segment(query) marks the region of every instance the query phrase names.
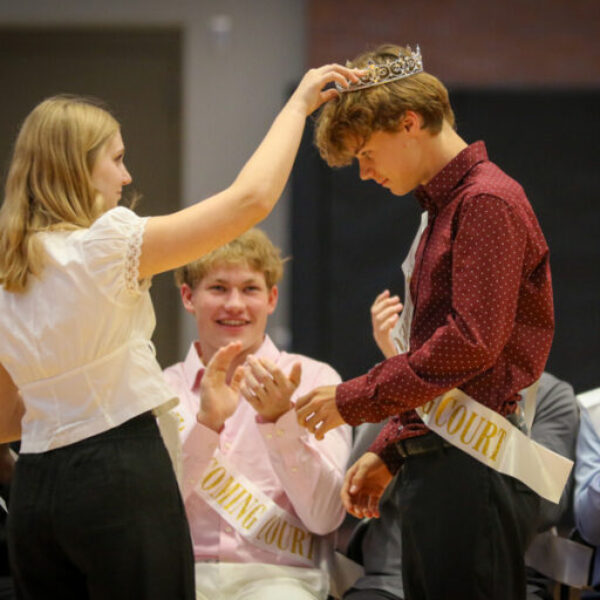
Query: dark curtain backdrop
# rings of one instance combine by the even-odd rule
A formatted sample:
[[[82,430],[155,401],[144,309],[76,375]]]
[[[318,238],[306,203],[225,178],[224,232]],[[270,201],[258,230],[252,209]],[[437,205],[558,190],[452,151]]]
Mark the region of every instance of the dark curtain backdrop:
[[[600,268],[600,207],[597,200],[600,187],[597,146],[600,135],[600,120],[597,116],[600,90],[488,90],[459,89],[450,91],[459,132],[467,142],[485,139],[490,159],[523,185],[549,243],[554,287],[556,334],[546,370],[572,383],[577,393],[600,385]],[[360,375],[381,359],[371,335],[369,308],[376,294],[385,288],[403,295],[403,282],[400,267],[418,226],[420,210],[414,196],[396,197],[372,182],[360,182],[356,166],[332,170],[320,158],[312,142],[312,127],[307,128],[292,178],[292,326],[294,350],[325,360],[334,365],[345,379]]]

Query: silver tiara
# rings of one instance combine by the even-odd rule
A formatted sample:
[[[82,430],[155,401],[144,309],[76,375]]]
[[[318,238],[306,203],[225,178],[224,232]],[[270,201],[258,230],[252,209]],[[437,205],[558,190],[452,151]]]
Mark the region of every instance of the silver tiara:
[[[368,72],[357,81],[359,82],[351,83],[347,88],[335,83],[337,90],[341,93],[351,92],[387,83],[397,80],[422,72],[423,68],[422,57],[418,44],[414,53],[408,45],[406,48],[407,54],[403,54],[395,59],[388,59],[381,63],[377,63],[371,59],[369,60],[364,68]]]

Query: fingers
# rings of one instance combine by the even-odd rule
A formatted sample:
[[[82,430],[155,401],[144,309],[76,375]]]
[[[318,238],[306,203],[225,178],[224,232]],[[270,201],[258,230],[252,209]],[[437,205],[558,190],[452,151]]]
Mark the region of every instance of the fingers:
[[[353,480],[357,469],[357,465],[356,463],[349,468],[346,474],[341,491],[341,496],[342,502],[349,513],[353,505],[352,495],[350,493],[350,489],[353,484]]]
[[[371,313],[374,318],[385,318],[393,313],[398,313],[401,311],[402,307],[399,296],[396,295],[391,297],[376,299],[371,307]]]
[[[293,365],[288,377],[274,363],[264,358],[258,359],[253,356],[249,356],[243,370],[243,378],[240,384],[240,392],[263,420],[275,422],[285,413],[293,408],[291,397],[299,384],[301,376],[301,364],[297,363]]]
[[[244,384],[243,389],[262,403],[269,400],[273,401],[288,400],[295,388],[289,384],[288,379],[275,364],[265,359],[259,360],[252,356],[249,356],[244,371]],[[244,393],[248,400],[254,400],[245,393]]]
[[[384,333],[388,331],[395,325],[399,318],[398,309],[389,309],[385,311],[373,318],[373,324],[376,330],[384,332]]]
[[[307,394],[297,399],[295,405],[298,421],[302,425],[301,420],[303,420],[311,411],[306,412],[306,408],[318,390],[318,387]]]
[[[328,416],[323,421],[317,422],[313,426],[312,422],[309,429],[314,435],[316,440],[320,441],[324,439],[326,433],[337,426]]]
[[[336,404],[336,395],[337,385],[327,385],[317,388],[299,399],[296,404],[297,419],[300,426],[307,428],[310,432],[314,434],[317,440],[321,440],[328,431],[343,424],[344,420],[340,414]]]
[[[343,423],[343,421],[337,422],[335,418],[324,410],[317,409],[301,421],[299,419],[299,424],[307,429],[311,433],[314,435],[316,440],[322,440],[327,432]]]
[[[319,101],[314,109],[318,108],[323,104],[334,99],[339,96],[338,91],[334,88],[330,88],[323,91],[320,95]]]
[[[364,75],[367,72],[363,69],[359,69],[347,67],[336,63],[331,63],[317,68],[317,72],[328,82],[335,81],[344,87],[348,87],[348,81],[355,83],[359,81],[360,76]]]
[[[370,518],[374,518],[379,517],[379,503],[380,495],[371,494],[366,497],[366,502],[363,509],[364,516]]]
[[[387,298],[389,298],[390,294],[389,290],[385,289],[387,290],[382,291],[375,299],[371,307],[372,312],[373,308],[379,304],[379,303]]]
[[[257,362],[252,356],[250,364],[254,367],[255,365],[257,367],[253,369],[256,377],[260,379],[261,382],[274,382],[277,388],[284,389],[289,387],[289,379],[276,365],[267,359],[262,358]]]
[[[253,371],[249,365],[245,365],[243,368],[243,380],[240,387],[240,391],[249,402],[256,408],[256,404],[260,404],[265,401],[267,394],[266,384],[261,383],[254,375]]]
[[[244,376],[244,370],[243,366],[238,366],[235,371],[230,383],[230,388],[236,393],[240,393],[241,386]]]
[[[297,89],[296,99],[302,97],[305,104],[305,108],[306,114],[310,114],[325,102],[330,100],[338,96],[338,91],[334,88],[322,89],[329,84],[334,83],[346,89],[351,82],[357,82],[360,76],[365,74],[365,70],[353,69],[336,64],[329,64],[308,71]]]
[[[207,372],[212,375],[219,374],[225,376],[230,366],[232,361],[239,353],[242,347],[242,343],[238,341],[230,343],[226,346],[220,348],[212,357],[207,366]]]
[[[258,392],[261,388],[264,389],[268,387],[271,388],[275,387],[274,375],[260,362],[254,356],[249,356],[247,360],[246,371],[246,377],[249,384],[253,391]]]
[[[299,386],[301,379],[302,372],[302,368],[301,363],[295,363],[293,366],[289,376],[288,377],[289,382],[290,382],[295,390]]]
[[[316,434],[323,422],[323,420],[318,411],[317,407],[312,402],[314,397],[318,391],[318,389],[297,400],[295,408],[297,415],[297,420],[299,425],[309,430],[311,433]]]
[[[342,502],[346,510],[351,514],[358,518],[368,518],[379,517],[379,502],[381,494],[371,489],[366,485],[366,478],[368,471],[360,459],[348,470],[345,478],[341,493]]]
[[[315,433],[318,426],[321,421],[316,404],[313,403],[314,398],[318,393],[318,387],[317,389],[302,397],[296,402],[295,408],[299,425],[306,428],[313,433]]]
[[[343,88],[348,88],[351,82],[359,82],[359,74],[364,74],[364,71],[343,67],[340,65],[334,64],[323,67],[325,71],[321,87],[333,82]],[[315,108],[317,108],[325,102],[335,99],[339,94],[336,88],[328,88],[320,92],[319,99]]]
[[[341,495],[342,502],[347,511],[355,517],[360,518],[371,516],[371,512],[368,507],[373,504],[370,496],[363,487],[365,471],[362,467],[359,460],[348,471],[342,488]]]

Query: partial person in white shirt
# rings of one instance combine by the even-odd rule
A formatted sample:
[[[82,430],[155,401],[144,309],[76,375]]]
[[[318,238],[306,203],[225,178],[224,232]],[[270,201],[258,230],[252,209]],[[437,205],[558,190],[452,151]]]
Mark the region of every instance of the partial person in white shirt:
[[[124,163],[125,149],[117,120],[96,102],[73,96],[56,96],[43,101],[25,118],[16,141],[0,215],[0,443],[21,439],[20,456],[15,469],[8,520],[9,556],[19,599],[145,598],[150,599],[194,598],[192,546],[185,514],[174,473],[151,411],[166,410],[177,401],[164,381],[150,341],[155,322],[148,288],[153,275],[182,265],[229,241],[265,217],[279,198],[292,166],[307,115],[338,92],[323,89],[326,84],[358,79],[352,70],[332,64],[307,73],[240,174],[227,189],[204,201],[166,216],[142,218],[119,204],[123,188],[133,181]],[[216,355],[212,367],[218,372],[240,348],[234,344]]]
[[[577,442],[577,449],[575,471],[575,478],[576,482],[574,496],[576,525],[579,533],[585,542],[595,547],[594,555],[590,575],[590,583],[595,592],[582,593],[582,598],[600,598],[600,387],[578,394],[578,399],[581,407],[579,436]]]
[[[279,351],[265,332],[268,318],[276,308],[283,265],[280,253],[263,232],[255,228],[199,260],[176,271],[176,279],[185,309],[194,316],[198,338],[191,346],[185,360],[166,369],[165,377],[182,400],[174,411],[180,428],[183,493],[194,546],[197,598],[204,600],[296,600],[325,599],[328,591],[327,563],[332,551],[332,536],[327,535],[338,527],[344,515],[340,493],[351,443],[350,427],[339,428],[319,442],[296,422],[294,399],[318,385],[338,384],[340,377],[332,367],[302,355]],[[215,386],[206,386],[205,366],[218,350],[234,341],[241,344],[241,351],[232,362],[226,377],[240,394],[214,393]]]

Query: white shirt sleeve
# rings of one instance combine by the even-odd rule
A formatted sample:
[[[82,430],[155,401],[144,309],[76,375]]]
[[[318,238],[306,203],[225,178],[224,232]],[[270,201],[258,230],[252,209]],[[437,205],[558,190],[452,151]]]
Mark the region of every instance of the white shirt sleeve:
[[[134,297],[147,290],[150,284],[150,279],[139,282],[139,262],[145,226],[148,219],[140,217],[126,207],[117,207],[106,212],[89,228],[82,242],[87,269],[102,291],[108,296],[118,300]]]

